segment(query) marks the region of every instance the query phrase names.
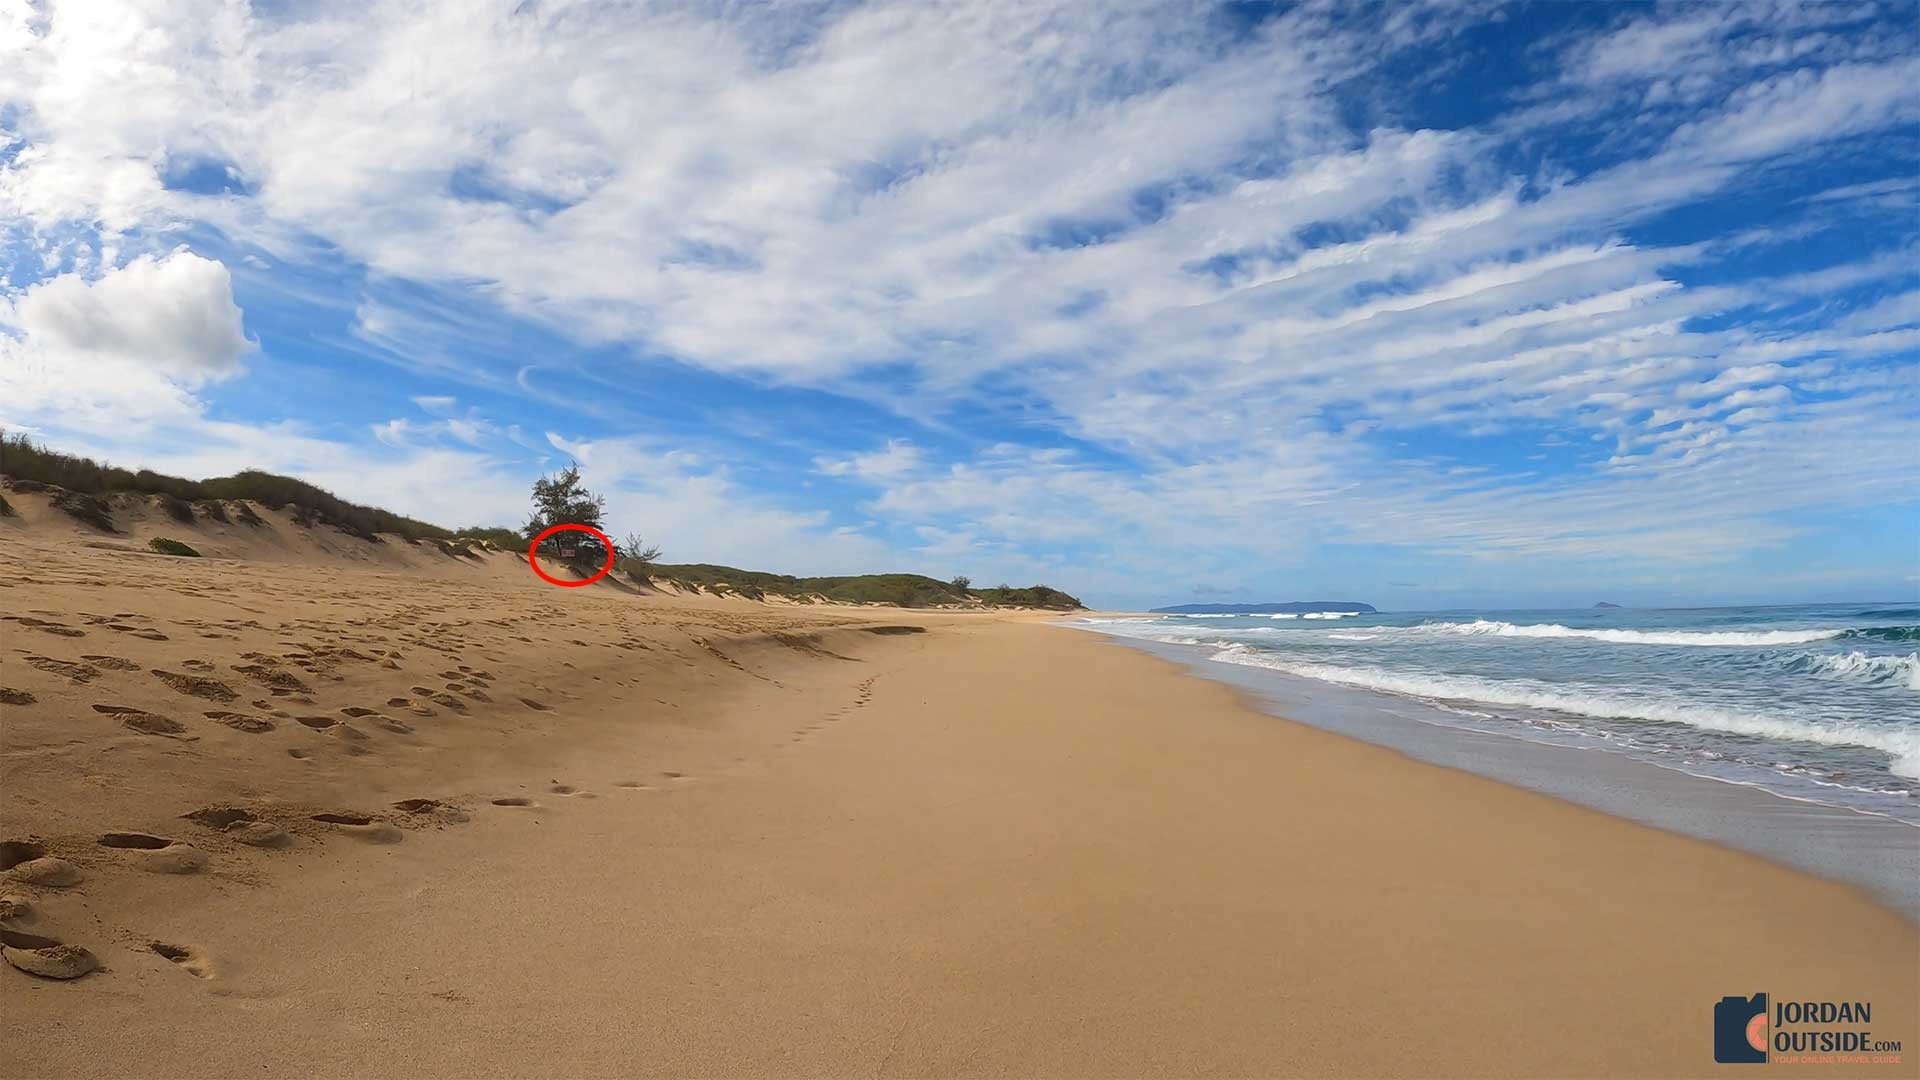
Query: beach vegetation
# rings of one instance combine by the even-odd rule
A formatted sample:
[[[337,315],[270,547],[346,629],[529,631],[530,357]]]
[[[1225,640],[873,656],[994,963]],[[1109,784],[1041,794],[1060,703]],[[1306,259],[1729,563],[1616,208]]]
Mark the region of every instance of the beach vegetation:
[[[543,476],[536,480],[531,490],[535,511],[524,529],[528,539],[555,525],[572,524],[599,528],[604,524],[605,498],[589,491],[582,481],[578,464],[574,463],[552,477]]]
[[[631,533],[615,545],[618,558],[617,568],[634,580],[644,582],[651,574],[651,569],[658,561],[662,553],[658,546],[647,543],[639,534]]]
[[[1003,584],[991,589],[974,590],[972,594],[987,604],[995,606],[1060,610],[1075,610],[1083,608],[1084,604],[1072,595],[1042,584],[1026,587],[1016,588]]]
[[[176,521],[185,524],[192,524],[194,520],[193,506],[187,501],[168,493],[162,493],[154,497],[160,508],[170,517]]]
[[[172,556],[187,557],[200,557],[200,553],[189,545],[179,541],[163,537],[154,537],[148,543],[148,547],[158,553]]]
[[[528,537],[513,529],[504,527],[473,526],[454,530],[458,538],[483,542],[503,551],[524,551]]]
[[[117,532],[99,496],[127,493],[166,497],[163,508],[178,521],[191,522],[190,502],[202,505],[250,501],[276,510],[294,506],[295,519],[305,525],[326,524],[373,543],[381,532],[412,538],[451,538],[452,531],[394,513],[349,502],[305,481],[251,468],[226,477],[191,480],[144,470],[128,470],[34,444],[26,435],[0,432],[0,474],[13,479],[15,490],[26,490],[23,481],[55,493],[55,506],[102,531]],[[229,508],[241,523],[257,527],[265,523],[247,506]],[[217,521],[223,516],[208,512]]]
[[[978,606],[982,602],[994,605],[1072,610],[1083,606],[1075,597],[1042,585],[1020,590],[1004,586],[999,590],[964,590],[950,582],[910,573],[807,577],[791,576],[711,564],[654,564],[648,569],[651,576],[692,590],[757,599],[773,596],[805,602],[815,599],[852,604],[877,604],[911,608]]]
[[[101,498],[88,494],[47,487],[54,507],[79,521],[103,532],[116,533],[120,531],[114,523],[110,505]],[[15,490],[21,490],[17,484]]]

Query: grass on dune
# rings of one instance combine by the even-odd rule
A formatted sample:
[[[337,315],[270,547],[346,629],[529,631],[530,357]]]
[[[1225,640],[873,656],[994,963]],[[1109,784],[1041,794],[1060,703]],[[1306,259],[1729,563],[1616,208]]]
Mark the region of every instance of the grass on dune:
[[[164,537],[155,537],[149,541],[148,547],[158,553],[172,556],[189,557],[200,557],[200,553],[192,547],[182,542]]]

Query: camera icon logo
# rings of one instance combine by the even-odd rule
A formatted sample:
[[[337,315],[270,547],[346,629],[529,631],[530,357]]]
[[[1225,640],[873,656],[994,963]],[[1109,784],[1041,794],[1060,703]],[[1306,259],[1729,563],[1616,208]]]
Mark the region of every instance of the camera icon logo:
[[[1749,998],[1725,996],[1714,1007],[1714,1060],[1718,1063],[1766,1063],[1768,1059],[1768,995],[1762,991]]]

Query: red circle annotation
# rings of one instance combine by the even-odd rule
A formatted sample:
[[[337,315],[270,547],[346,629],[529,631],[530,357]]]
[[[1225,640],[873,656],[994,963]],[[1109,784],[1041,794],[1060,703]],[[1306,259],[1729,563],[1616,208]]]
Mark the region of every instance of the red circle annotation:
[[[615,557],[614,545],[607,535],[594,527],[581,524],[562,523],[549,527],[533,538],[528,550],[528,561],[535,574],[548,583],[561,587],[572,588],[590,585],[604,577],[612,570]],[[584,532],[595,538],[606,552],[606,563],[598,572],[585,579],[569,581],[556,578],[548,574],[538,565],[537,554],[539,547],[549,536],[566,531]]]

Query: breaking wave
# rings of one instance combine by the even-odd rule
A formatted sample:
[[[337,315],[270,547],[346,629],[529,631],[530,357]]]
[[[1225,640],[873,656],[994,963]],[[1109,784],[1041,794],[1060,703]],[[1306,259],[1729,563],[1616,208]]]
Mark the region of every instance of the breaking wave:
[[[1792,672],[1863,682],[1878,685],[1894,685],[1920,691],[1920,653],[1904,655],[1874,655],[1858,651],[1841,654],[1800,653],[1788,658],[1780,666]]]
[[[1288,660],[1242,648],[1228,648],[1212,657],[1217,661],[1272,669],[1303,677],[1370,690],[1427,699],[1474,702],[1546,710],[1591,718],[1636,720],[1680,725],[1704,731],[1832,746],[1864,747],[1890,755],[1890,771],[1903,777],[1920,778],[1920,731],[1868,727],[1856,724],[1825,724],[1771,715],[1746,709],[1702,705],[1668,698],[1596,692],[1547,686],[1527,680],[1497,680],[1478,677],[1397,672]]]
[[[1863,638],[1887,641],[1920,641],[1920,626],[1890,626],[1849,630],[1839,636],[1848,638]]]
[[[1425,623],[1420,629],[1455,634],[1534,638],[1569,638],[1594,640],[1613,643],[1679,646],[1767,646],[1802,644],[1870,632],[1840,630],[1684,631],[1573,628],[1558,624],[1518,624],[1487,620],[1477,620],[1466,623]]]

